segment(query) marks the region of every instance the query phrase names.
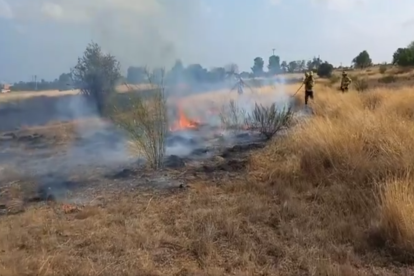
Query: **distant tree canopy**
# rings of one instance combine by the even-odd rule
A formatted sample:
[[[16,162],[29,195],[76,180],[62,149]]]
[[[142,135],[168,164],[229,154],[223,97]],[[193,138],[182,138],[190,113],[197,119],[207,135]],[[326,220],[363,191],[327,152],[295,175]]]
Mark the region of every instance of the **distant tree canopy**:
[[[334,66],[326,61],[325,61],[318,66],[317,71],[318,76],[322,77],[323,78],[328,78],[332,76],[332,73],[334,69]]]
[[[288,71],[288,65],[287,61],[282,61],[281,66],[281,70],[284,74],[285,73]]]
[[[311,69],[316,71],[323,61],[318,58],[309,61],[303,60],[293,61],[289,62],[285,61],[281,62],[280,56],[275,55],[271,55],[268,60],[267,71],[264,70],[265,64],[264,59],[260,57],[256,57],[253,61],[253,65],[251,68],[251,72],[239,72],[238,65],[233,63],[223,66],[225,67],[216,67],[209,69],[205,68],[200,64],[191,64],[187,66],[184,66],[181,60],[177,60],[173,66],[165,75],[165,81],[169,84],[176,84],[182,82],[191,84],[200,83],[219,83],[236,74],[241,78],[262,77],[268,77],[283,73],[294,73],[301,72],[310,68]],[[132,66],[128,68],[127,73],[126,82],[133,84],[144,83],[148,80],[145,74],[145,67],[138,67]]]
[[[318,56],[318,58],[314,57],[313,59],[308,61],[307,64],[307,68],[310,70],[316,70],[321,66],[323,62],[322,61]]]
[[[44,81],[46,80],[42,79],[39,81],[35,81],[25,82],[21,81],[12,85],[11,88],[12,91],[32,91],[37,89],[38,90],[62,90],[60,91],[73,89],[74,85],[72,80],[71,73],[63,73],[58,77],[59,78],[52,81]]]
[[[361,52],[352,60],[352,62],[356,68],[361,68],[361,69],[369,67],[373,65],[372,60],[370,57],[369,53],[365,50]]]
[[[414,42],[412,42],[405,48],[398,48],[394,54],[393,55],[393,64],[396,65],[404,67],[409,66],[414,66]]]
[[[225,80],[226,76],[226,69],[223,67],[216,67],[209,70],[203,67],[199,64],[191,64],[186,67],[184,67],[181,61],[177,60],[174,66],[168,71],[163,75],[164,81],[170,84],[177,84],[182,82],[189,83],[208,83],[221,82]],[[127,76],[126,78],[127,82],[133,84],[146,83],[148,79],[145,67],[136,67],[130,66],[127,71]],[[161,76],[161,68],[155,68],[150,74],[156,76]]]
[[[287,64],[287,68],[286,68],[288,73],[302,72],[307,69],[306,66],[306,61],[304,60],[299,60],[297,61],[292,61]]]
[[[205,68],[200,64],[191,64],[186,67],[180,59],[176,61],[170,70],[165,71],[161,68],[154,68],[150,73],[145,66],[131,66],[127,68],[126,77],[120,77],[119,82],[126,82],[132,84],[148,83],[148,74],[159,78],[164,77],[163,81],[168,84],[173,84],[185,83],[189,84],[210,83],[221,83],[235,74],[242,78],[263,77],[269,77],[283,73],[295,73],[302,72],[307,69],[316,71],[323,62],[318,57],[308,61],[303,60],[291,61],[281,61],[280,57],[276,55],[272,55],[268,57],[267,71],[265,71],[265,63],[263,58],[257,56],[253,61],[253,65],[250,72],[239,72],[237,64],[231,63],[221,67],[214,67],[210,69]],[[107,56],[105,60],[101,51],[98,54],[98,48],[90,48],[100,46],[96,44],[90,44],[88,47],[88,59],[92,59],[93,55],[101,56],[97,60],[95,65],[90,68],[83,65],[78,64],[71,73],[64,73],[60,75],[58,79],[50,82],[43,80],[37,83],[38,90],[52,90],[85,89],[85,82],[82,78],[93,78],[92,72],[98,74],[99,70],[94,68],[99,68],[99,62],[116,62]],[[36,82],[32,81],[15,83],[12,87],[13,91],[35,90]],[[79,78],[79,73],[86,74],[87,70],[89,75],[83,75]],[[85,57],[80,61],[84,62]],[[109,75],[109,72],[104,73]]]
[[[259,77],[264,75],[264,62],[263,58],[259,57],[256,57],[254,60],[254,64],[252,68],[251,66],[251,69],[254,75],[255,76]]]
[[[271,74],[273,75],[281,72],[280,57],[275,55],[273,55],[269,57],[268,66],[269,74]]]
[[[138,67],[130,66],[127,70],[127,76],[126,78],[128,83],[135,84],[141,83],[146,81],[146,68],[144,67]]]

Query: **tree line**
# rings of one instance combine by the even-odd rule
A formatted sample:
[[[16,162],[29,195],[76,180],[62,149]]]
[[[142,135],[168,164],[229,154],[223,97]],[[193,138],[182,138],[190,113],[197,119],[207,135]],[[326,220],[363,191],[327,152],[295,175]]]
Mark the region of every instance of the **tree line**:
[[[217,67],[209,70],[200,64],[192,64],[186,67],[183,64],[179,59],[167,74],[167,80],[174,81],[201,82],[222,82],[226,77],[226,73],[230,72],[237,73],[243,78],[262,77],[271,77],[278,74],[282,74],[303,72],[306,70],[312,70],[321,77],[330,77],[335,67],[327,61],[323,61],[319,57],[315,57],[311,60],[281,61],[280,56],[275,55],[271,55],[268,59],[267,65],[262,57],[258,57],[254,58],[251,72],[238,72],[238,65],[232,64],[222,67]],[[403,67],[410,66],[414,66],[414,41],[404,48],[398,48],[393,55],[392,64]],[[146,68],[141,66],[130,66],[127,71],[126,81],[136,84],[145,82],[146,78]],[[363,49],[352,61],[352,68],[356,68],[361,69],[373,66],[373,62],[368,52]],[[157,71],[161,73],[161,69],[155,69],[153,73],[157,76]]]
[[[165,79],[167,83],[175,83],[179,82],[194,83],[218,83],[224,81],[229,75],[236,74],[242,78],[265,77],[272,77],[278,74],[295,73],[307,70],[318,70],[322,65],[322,69],[326,68],[326,65],[333,70],[333,66],[327,62],[322,60],[318,57],[308,61],[304,60],[292,61],[291,62],[281,61],[280,57],[276,55],[273,55],[268,58],[268,63],[265,67],[265,62],[263,58],[257,57],[253,60],[253,64],[250,72],[239,72],[238,65],[236,64],[231,64],[221,67],[217,67],[210,69],[205,68],[200,64],[191,64],[185,67],[181,60],[177,60],[171,69],[165,73]],[[135,84],[145,83],[147,80],[147,68],[144,66],[130,66],[127,71],[126,80],[128,83]],[[163,69],[153,69],[152,74],[156,76],[159,76]],[[322,75],[326,75],[326,72],[322,72]]]
[[[279,74],[298,73],[307,70],[312,70],[321,77],[330,77],[335,67],[327,61],[323,61],[318,56],[310,60],[282,61],[279,55],[270,55],[265,66],[265,60],[261,57],[254,58],[250,72],[244,71],[240,73],[237,64],[229,64],[225,66],[208,69],[199,64],[191,64],[185,67],[181,60],[177,60],[171,69],[166,71],[161,68],[154,68],[151,73],[155,79],[163,77],[166,83],[170,84],[183,83],[193,84],[208,83],[219,83],[224,81],[229,75],[236,74],[242,78],[265,77],[272,77]],[[58,78],[52,81],[47,81],[42,79],[38,82],[32,81],[26,82],[22,81],[12,84],[11,91],[44,90],[59,90],[80,89],[82,84],[75,82],[72,73],[62,73]],[[393,53],[392,64],[400,67],[414,66],[414,41],[406,47],[399,48]],[[125,77],[121,76],[121,81],[133,84],[139,84],[147,82],[147,75],[148,71],[145,66],[129,66]],[[357,55],[352,61],[352,67],[361,69],[370,67],[374,64],[368,52],[364,50]]]
[[[410,67],[414,66],[414,41],[405,47],[402,47],[397,49],[394,53],[392,57],[392,65],[403,67]],[[355,57],[352,62],[355,68],[363,69],[372,66],[373,64],[372,60],[369,54],[366,50],[364,50]]]
[[[52,81],[47,81],[43,79],[39,81],[31,81],[27,82],[21,81],[13,84],[10,88],[13,91],[32,91],[37,90],[41,91],[48,90],[67,90],[72,89],[75,87],[74,86],[71,73],[62,73],[59,77]]]

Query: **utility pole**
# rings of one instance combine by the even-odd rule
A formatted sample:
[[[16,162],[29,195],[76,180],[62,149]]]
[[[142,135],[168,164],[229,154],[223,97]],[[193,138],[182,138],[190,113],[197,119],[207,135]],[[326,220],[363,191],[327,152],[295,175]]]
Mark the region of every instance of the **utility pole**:
[[[34,75],[35,89],[35,91],[39,90],[37,88],[37,75]]]
[[[275,55],[275,49],[274,48],[272,49],[273,55]]]

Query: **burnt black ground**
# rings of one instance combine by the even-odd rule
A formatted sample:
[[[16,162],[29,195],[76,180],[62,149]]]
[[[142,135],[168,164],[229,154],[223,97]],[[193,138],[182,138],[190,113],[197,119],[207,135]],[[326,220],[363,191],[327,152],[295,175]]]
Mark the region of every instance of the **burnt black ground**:
[[[126,145],[126,135],[111,125],[105,122],[100,122],[90,127],[74,127],[71,139],[63,143],[59,140],[57,133],[52,131],[43,133],[15,131],[3,132],[0,136],[0,189],[7,189],[10,183],[21,182],[30,187],[30,191],[36,191],[27,196],[27,201],[40,201],[48,199],[67,201],[78,200],[82,201],[89,200],[99,194],[110,192],[121,192],[125,190],[141,188],[158,189],[173,189],[186,186],[185,176],[191,175],[210,175],[214,178],[243,171],[246,165],[247,155],[251,151],[265,146],[265,141],[263,136],[256,132],[239,130],[233,131],[223,131],[219,126],[201,125],[195,129],[171,132],[166,140],[166,155],[163,170],[155,172],[145,169],[145,162],[130,156]],[[300,118],[309,117],[309,110],[301,110],[295,114]],[[281,130],[280,135],[286,132]]]
[[[112,129],[106,129],[88,130],[62,147],[56,147],[56,141],[53,133],[47,134],[32,133],[23,135],[17,131],[3,133],[0,140],[0,167],[4,169],[0,174],[0,188],[5,189],[9,188],[9,184],[18,181],[26,186],[32,186],[25,200],[32,202],[51,199],[65,201],[88,201],[99,194],[140,188],[159,189],[173,189],[187,186],[184,179],[175,177],[178,172],[191,170],[196,173],[206,173],[242,170],[244,165],[242,161],[234,161],[247,151],[264,146],[264,142],[260,134],[246,131],[224,132],[217,127],[207,126],[202,126],[194,130],[172,132],[167,139],[167,155],[164,163],[165,167],[162,171],[154,172],[146,169],[143,161],[129,157],[126,151],[124,137]]]

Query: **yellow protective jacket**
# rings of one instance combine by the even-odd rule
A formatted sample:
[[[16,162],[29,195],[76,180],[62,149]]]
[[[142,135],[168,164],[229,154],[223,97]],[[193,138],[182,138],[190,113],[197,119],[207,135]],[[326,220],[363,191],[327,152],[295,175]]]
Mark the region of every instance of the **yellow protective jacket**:
[[[341,80],[341,87],[344,88],[348,88],[348,86],[352,83],[352,79],[348,76],[343,76]]]
[[[304,82],[303,82],[305,86],[305,90],[312,91],[313,89],[314,83],[314,79],[313,75],[310,75],[305,78]]]

